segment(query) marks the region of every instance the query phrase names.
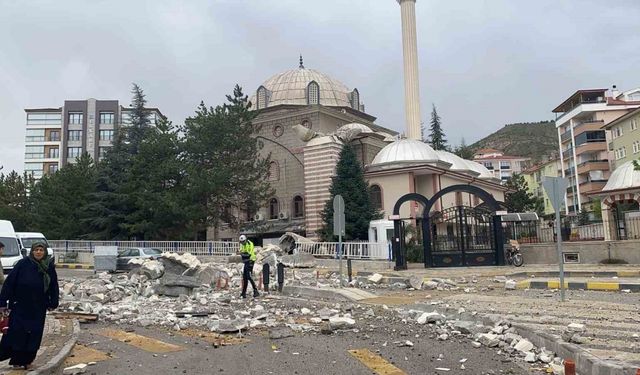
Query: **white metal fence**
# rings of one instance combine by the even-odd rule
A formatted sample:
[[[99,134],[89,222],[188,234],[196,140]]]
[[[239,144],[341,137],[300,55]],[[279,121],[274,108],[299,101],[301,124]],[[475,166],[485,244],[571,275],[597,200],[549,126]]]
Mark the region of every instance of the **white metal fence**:
[[[351,242],[342,243],[343,257],[354,259],[374,259],[378,260],[382,259],[387,260],[391,260],[391,254],[390,245],[383,243]],[[297,243],[297,248],[299,252],[311,254],[318,257],[326,257],[335,258],[339,257],[339,242],[315,242],[313,243]]]
[[[235,254],[239,248],[237,242],[211,241],[87,241],[65,240],[53,240],[48,243],[58,252],[94,253],[96,246],[140,247],[145,247],[156,248],[164,252],[189,253],[198,256],[225,256]]]
[[[189,253],[198,256],[226,256],[234,254],[239,250],[238,242],[210,241],[89,241],[67,240],[50,240],[49,245],[55,249],[57,253],[66,253],[70,252],[83,253],[95,253],[95,246],[142,247],[158,248],[164,252]],[[391,260],[390,244],[382,243],[352,242],[346,242],[342,244],[344,258],[362,259]],[[338,258],[339,242],[313,242],[311,243],[297,243],[297,248],[299,252],[311,254],[318,257]]]

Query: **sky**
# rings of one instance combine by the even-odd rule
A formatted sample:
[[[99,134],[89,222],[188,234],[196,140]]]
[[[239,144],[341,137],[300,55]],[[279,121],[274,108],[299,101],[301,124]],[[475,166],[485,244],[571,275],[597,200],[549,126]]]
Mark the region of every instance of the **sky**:
[[[237,82],[250,94],[273,74],[298,67],[298,56],[302,53],[305,66],[325,73],[352,88],[357,88],[368,113],[377,117],[377,124],[402,132],[405,127],[400,8],[396,0],[209,0],[167,1],[73,0],[41,1],[0,0],[0,162],[4,171],[24,169],[25,108],[60,107],[66,99],[117,99],[123,104],[130,103],[132,82],[138,83],[146,93],[149,106],[158,107],[175,124],[182,124],[202,100],[208,105],[222,104]],[[579,88],[609,88],[615,83],[622,91],[640,86],[640,1],[545,0],[527,1],[499,0],[416,0],[421,112],[422,120],[428,124],[432,105],[436,105],[449,143],[472,143],[509,123],[553,120],[551,110]]]

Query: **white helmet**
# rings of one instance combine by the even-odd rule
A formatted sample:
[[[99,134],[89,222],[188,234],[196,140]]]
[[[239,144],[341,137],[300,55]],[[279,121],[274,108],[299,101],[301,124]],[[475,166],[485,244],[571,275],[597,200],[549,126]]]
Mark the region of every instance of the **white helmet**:
[[[248,238],[244,235],[240,235],[239,240],[241,242],[245,242],[247,239]]]

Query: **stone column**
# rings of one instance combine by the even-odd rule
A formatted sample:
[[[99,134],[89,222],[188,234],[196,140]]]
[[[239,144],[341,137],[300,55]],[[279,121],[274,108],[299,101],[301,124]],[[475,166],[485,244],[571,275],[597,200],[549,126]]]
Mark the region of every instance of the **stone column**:
[[[605,241],[611,241],[615,239],[615,229],[613,225],[615,222],[611,208],[611,207],[605,204],[602,204],[601,209],[601,214],[603,222],[603,226],[604,236]]]
[[[418,65],[416,28],[415,6],[416,0],[397,0],[400,5],[401,11],[402,33],[404,72],[405,102],[405,112],[407,131],[406,135],[408,139],[421,140],[421,124],[420,105],[419,88]]]

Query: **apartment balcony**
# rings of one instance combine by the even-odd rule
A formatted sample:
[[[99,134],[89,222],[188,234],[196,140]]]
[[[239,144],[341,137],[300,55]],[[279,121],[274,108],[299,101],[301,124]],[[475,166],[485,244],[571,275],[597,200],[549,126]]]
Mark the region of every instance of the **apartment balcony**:
[[[581,155],[582,153],[589,152],[594,152],[605,151],[607,150],[607,146],[606,141],[602,140],[600,141],[593,141],[584,143],[576,147],[576,155]]]
[[[569,141],[571,138],[571,130],[568,130],[561,134],[560,138],[562,143]]]
[[[588,173],[588,172],[597,170],[604,171],[609,170],[609,165],[608,160],[593,160],[587,161],[577,165],[578,174]]]
[[[573,156],[573,148],[569,148],[569,149],[563,151],[562,154],[563,159],[566,159],[572,156]]]
[[[564,170],[565,176],[572,176],[574,173],[574,168],[572,167],[569,168]]]
[[[607,181],[608,180],[592,180],[590,181],[584,182],[579,184],[581,194],[585,194],[593,192],[601,191],[602,189],[605,185]]]
[[[604,120],[585,120],[574,127],[574,137],[576,137],[581,134],[587,131],[601,131],[604,124]]]

